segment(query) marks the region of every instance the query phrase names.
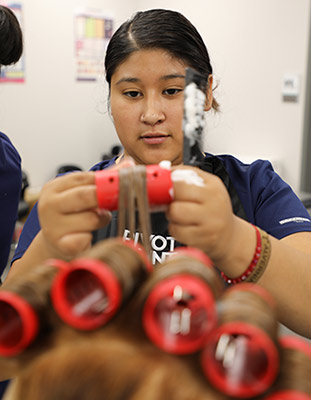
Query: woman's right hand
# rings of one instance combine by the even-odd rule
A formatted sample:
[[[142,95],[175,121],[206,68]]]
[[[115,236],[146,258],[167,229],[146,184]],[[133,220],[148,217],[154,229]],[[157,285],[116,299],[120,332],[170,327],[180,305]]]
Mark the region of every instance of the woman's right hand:
[[[92,232],[108,224],[111,220],[111,212],[107,210],[99,210],[96,193],[95,174],[94,170],[87,172],[73,172],[56,178],[45,184],[41,191],[38,202],[38,216],[41,229],[31,243],[21,258],[15,260],[4,284],[16,275],[26,272],[49,258],[58,258],[68,261],[78,256],[89,248],[92,243]],[[117,169],[129,167],[136,164],[125,156],[120,163],[111,167]]]
[[[98,210],[97,203],[95,180],[95,172],[74,172],[58,177],[44,185],[38,201],[38,214],[41,227],[40,235],[51,256],[68,260],[76,256],[80,253],[86,250],[91,246],[92,232],[93,231],[108,224],[111,219],[111,212],[104,210]]]

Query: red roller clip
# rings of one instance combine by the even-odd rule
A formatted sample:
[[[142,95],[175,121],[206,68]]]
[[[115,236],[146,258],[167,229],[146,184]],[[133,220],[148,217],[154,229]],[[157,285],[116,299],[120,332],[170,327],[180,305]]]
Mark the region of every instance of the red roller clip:
[[[241,399],[254,397],[263,393],[273,384],[279,371],[279,350],[275,338],[277,323],[273,313],[275,304],[274,300],[264,288],[250,283],[243,283],[226,290],[223,301],[218,304],[219,326],[211,334],[206,342],[201,361],[203,370],[209,382],[219,390],[229,396]],[[261,311],[265,318],[249,318],[256,315],[256,310],[251,315],[251,309],[247,301],[248,295],[255,296],[250,298],[258,298],[258,302],[262,307]],[[246,310],[242,311],[245,303]],[[261,321],[266,321],[265,325]]]
[[[171,178],[171,171],[156,164],[157,165],[150,165],[146,166],[146,183],[149,202],[150,207],[168,204],[172,201],[173,195],[173,186]],[[119,170],[115,169],[106,169],[108,170],[96,171],[95,176],[96,189],[97,193],[98,207],[101,209],[105,209],[113,211],[118,209],[119,189]]]
[[[145,303],[142,317],[144,330],[151,341],[158,347],[167,352],[175,354],[189,354],[197,351],[202,348],[208,335],[215,327],[217,323],[217,319],[214,296],[206,283],[201,279],[193,275],[184,273],[170,276],[162,280],[155,285],[148,296]]]
[[[122,244],[134,250],[141,258],[148,273],[152,272],[154,269],[153,265],[152,264],[149,259],[145,250],[139,243],[135,243],[133,240],[129,239],[125,240],[120,238],[120,242],[122,242]]]
[[[281,347],[285,349],[291,349],[305,354],[311,361],[311,347],[309,343],[308,344],[306,340],[300,338],[299,336],[289,335],[283,335],[279,340]]]
[[[54,281],[51,292],[52,303],[56,311],[62,320],[68,324],[80,330],[93,330],[107,323],[117,311],[121,303],[121,290],[119,282],[113,271],[105,264],[99,260],[89,259],[78,259],[71,262],[71,269],[67,269],[59,272]]]
[[[271,309],[275,309],[276,308],[276,304],[275,300],[271,294],[264,288],[263,287],[256,284],[247,282],[242,282],[244,283],[237,284],[228,288],[226,291],[227,294],[234,292],[242,292],[240,291],[251,292],[255,294],[256,294],[264,300]]]
[[[298,360],[302,362],[301,357],[288,358],[283,356],[283,363],[279,375],[278,390],[265,397],[265,400],[311,400],[310,370],[311,372],[311,349],[307,341],[297,336],[289,335],[285,335],[279,339],[281,351],[291,351],[297,354],[299,353],[305,355],[304,365],[305,369],[304,371],[301,364],[298,364]],[[291,384],[289,378],[296,369],[301,372],[298,377],[301,382],[298,382],[293,376]]]
[[[39,324],[37,315],[31,306],[23,298],[12,292],[6,291],[1,291],[0,296],[0,355],[7,357],[17,355],[27,348],[37,335]]]
[[[279,391],[279,392],[264,398],[264,400],[310,400],[311,398],[308,394],[303,393],[293,390],[282,390],[284,391]]]
[[[60,270],[65,270],[69,268],[70,268],[70,263],[60,259],[50,258],[51,259],[47,259],[44,263],[45,265],[50,266],[56,268],[57,268]]]
[[[263,331],[255,326],[245,322],[230,322],[222,325],[212,333],[205,344],[205,348],[202,354],[202,364],[203,370],[207,378],[217,389],[230,396],[240,398],[246,398],[253,397],[266,391],[274,381],[278,372],[279,366],[279,355],[275,344],[269,336]]]
[[[208,267],[212,268],[214,265],[213,261],[202,251],[200,249],[192,247],[187,247],[181,246],[183,247],[176,247],[175,252],[172,256],[172,257],[180,255],[184,255],[188,257],[191,257],[206,265]]]
[[[173,186],[171,178],[171,171],[156,164],[157,165],[148,165],[146,168],[147,190],[149,202],[149,206],[158,206],[168,204],[172,202],[173,196]]]
[[[96,171],[95,176],[96,191],[98,203],[98,208],[113,211],[118,209],[119,187],[119,174],[118,170],[114,169],[108,169],[106,170]]]

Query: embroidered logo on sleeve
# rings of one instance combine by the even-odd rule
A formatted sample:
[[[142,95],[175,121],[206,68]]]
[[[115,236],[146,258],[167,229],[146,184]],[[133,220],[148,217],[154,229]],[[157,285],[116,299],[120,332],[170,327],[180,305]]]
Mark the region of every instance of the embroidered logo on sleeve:
[[[283,225],[284,224],[292,222],[299,223],[305,223],[305,222],[309,223],[311,222],[310,219],[303,217],[291,217],[293,218],[289,218],[279,221],[279,224]]]

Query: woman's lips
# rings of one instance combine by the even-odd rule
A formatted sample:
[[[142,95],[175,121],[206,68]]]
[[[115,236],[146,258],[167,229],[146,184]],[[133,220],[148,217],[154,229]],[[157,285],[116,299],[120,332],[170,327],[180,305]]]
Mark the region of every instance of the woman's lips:
[[[145,135],[140,138],[146,143],[146,144],[151,145],[161,144],[165,142],[169,137],[169,135],[157,134],[153,134],[151,135]]]

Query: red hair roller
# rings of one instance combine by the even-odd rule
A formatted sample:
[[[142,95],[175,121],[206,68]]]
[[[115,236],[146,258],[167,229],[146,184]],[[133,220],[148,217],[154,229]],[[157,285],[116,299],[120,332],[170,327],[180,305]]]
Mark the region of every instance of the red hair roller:
[[[38,322],[38,318],[32,307],[21,297],[13,292],[5,291],[0,291],[0,355],[5,357],[14,356],[22,352],[34,339],[37,336],[39,323]]]
[[[168,204],[172,201],[173,193],[173,186],[171,178],[171,171],[156,164],[146,166],[146,183],[149,202],[150,207]],[[99,209],[105,209],[113,211],[118,209],[119,187],[119,170],[115,169],[108,169],[106,170],[96,171],[95,176],[96,189],[98,204]]]
[[[245,322],[231,322],[221,326],[212,333],[205,346],[202,356],[202,364],[203,370],[209,381],[219,390],[232,397],[245,398],[253,397],[258,394],[262,393],[269,388],[276,378],[279,366],[279,358],[276,346],[267,334],[258,328]]]
[[[286,348],[296,350],[307,355],[310,359],[311,361],[311,348],[309,344],[308,344],[306,340],[302,339],[298,336],[290,335],[283,335],[279,340],[280,344],[282,348]]]
[[[148,272],[152,272],[154,269],[154,268],[148,257],[146,252],[144,248],[139,243],[135,243],[133,240],[129,239],[123,240],[125,239],[120,238],[116,238],[117,241],[119,239],[122,244],[132,249],[136,252],[138,253],[138,254],[141,258],[144,264],[146,269]]]
[[[270,387],[275,380],[279,369],[279,352],[275,342],[264,329],[253,324],[240,317],[240,319],[220,323],[220,326],[212,332],[207,341],[201,359],[202,366],[204,373],[212,385],[222,392],[232,397],[236,397],[240,399],[253,397],[263,393]],[[272,309],[274,304],[272,297],[263,288],[253,284],[243,283],[226,290],[226,294],[235,291],[248,291],[259,295]],[[230,307],[230,301],[227,306]]]
[[[121,303],[121,290],[119,282],[116,276],[109,266],[98,260],[81,258],[71,262],[71,269],[61,271],[55,279],[52,286],[51,295],[53,305],[56,311],[62,320],[68,324],[80,330],[90,330],[95,329],[107,323],[117,311]]]
[[[285,335],[279,339],[280,344],[283,349],[289,349],[305,354],[309,358],[310,362],[309,366],[310,366],[309,370],[311,371],[311,348],[308,344],[306,340],[304,340],[297,336],[291,335]],[[311,400],[311,395],[309,394],[292,388],[288,389],[283,388],[283,389],[278,390],[274,393],[270,394],[269,396],[265,397],[265,400]],[[294,364],[288,367],[290,368],[294,368]]]
[[[274,298],[266,289],[261,286],[257,284],[245,282],[243,282],[230,287],[226,290],[226,294],[231,293],[236,291],[240,292],[242,291],[251,292],[258,295],[260,297],[269,305],[271,309],[275,309],[276,307],[276,303]]]
[[[208,335],[215,327],[217,323],[217,319],[214,296],[208,285],[201,279],[194,275],[183,273],[164,278],[154,286],[148,296],[145,303],[142,316],[144,329],[147,335],[152,342],[164,351],[175,354],[189,354],[197,351],[202,348]]]
[[[177,247],[174,252],[171,256],[172,257],[180,255],[184,255],[188,257],[190,257],[199,261],[204,264],[208,267],[212,268],[214,266],[213,262],[204,252],[197,248],[191,247],[187,247],[181,246],[183,247]]]
[[[272,395],[264,398],[266,400],[310,400],[311,398],[309,395],[297,391],[291,390],[282,390],[284,391],[279,391],[279,392]]]
[[[17,292],[15,287],[15,291],[5,290],[0,292],[0,355],[7,356],[14,356],[19,354],[29,346],[38,335],[40,328],[40,324],[44,325],[46,321],[42,321],[42,316],[37,308],[36,301],[32,297],[32,303],[27,302],[27,291],[24,291],[25,297]],[[55,268],[56,274],[60,268],[62,270],[68,269],[69,263],[58,259],[48,259],[44,264],[41,271],[44,271],[44,266]],[[38,283],[28,278],[27,284],[35,288]],[[53,276],[48,271],[46,279],[53,279]],[[23,284],[18,288],[23,293]],[[38,291],[43,288],[39,285]],[[48,290],[46,288],[42,290]]]

